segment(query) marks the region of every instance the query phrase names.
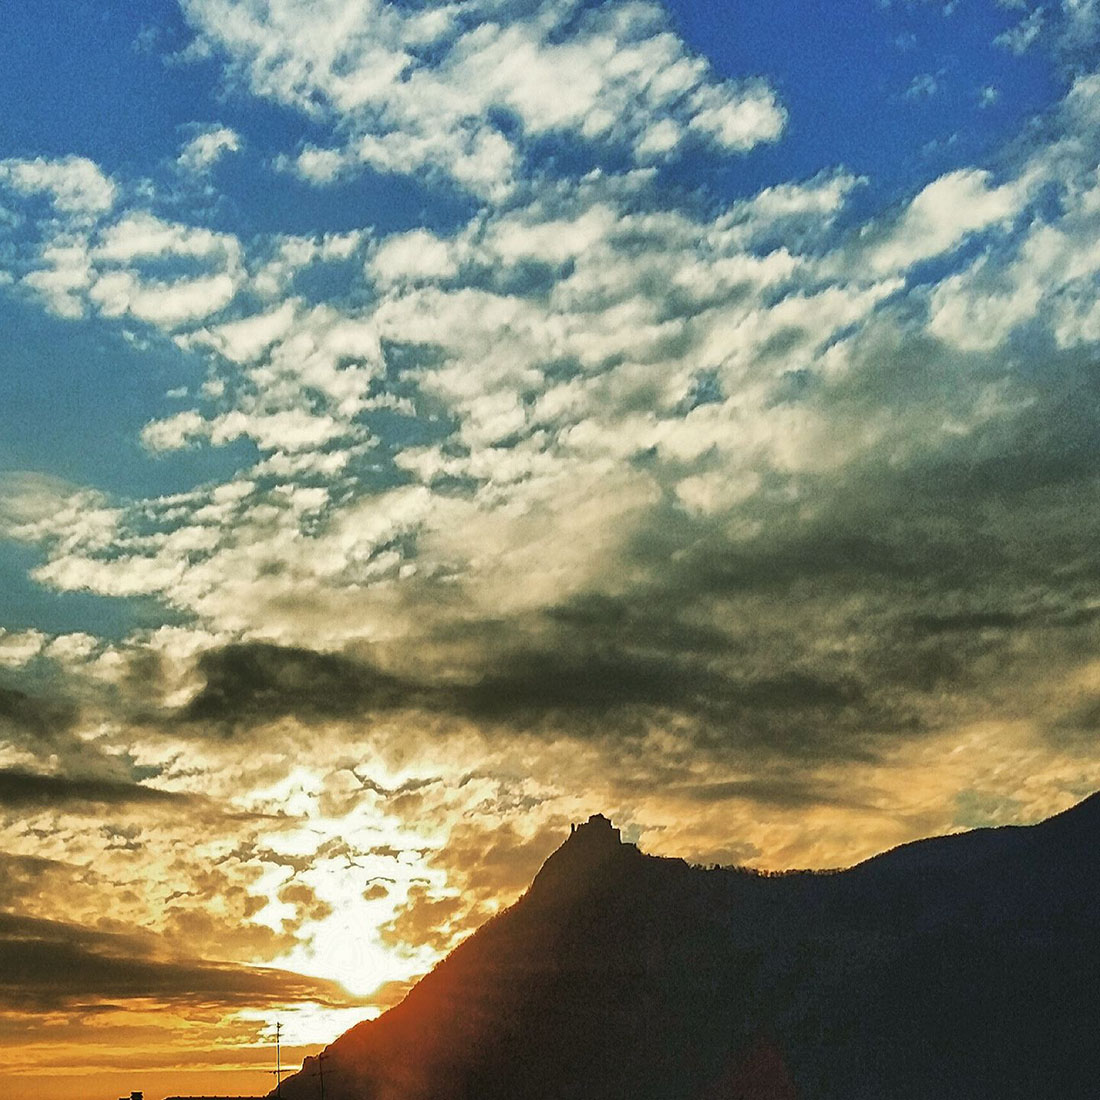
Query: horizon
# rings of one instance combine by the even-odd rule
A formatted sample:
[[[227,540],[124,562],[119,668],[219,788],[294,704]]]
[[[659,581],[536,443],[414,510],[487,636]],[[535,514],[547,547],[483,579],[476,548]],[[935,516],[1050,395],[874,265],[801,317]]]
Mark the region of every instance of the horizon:
[[[923,836],[1044,820],[1100,789],[1100,549],[1100,389],[1100,0],[879,0],[830,11],[796,0],[287,0],[46,0],[16,7],[0,49],[0,323],[7,334],[0,371],[0,972],[0,1081],[9,1100],[113,1100],[122,1095],[263,1093],[276,1017],[298,1063],[358,1020],[382,1013],[472,931],[513,902],[574,822],[598,811],[648,854],[775,870],[847,866]]]

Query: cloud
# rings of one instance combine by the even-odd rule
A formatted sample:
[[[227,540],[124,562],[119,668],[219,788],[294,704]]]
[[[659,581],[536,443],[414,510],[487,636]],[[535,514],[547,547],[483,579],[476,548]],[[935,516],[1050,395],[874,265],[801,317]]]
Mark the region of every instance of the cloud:
[[[1090,300],[1100,268],[1100,252],[1084,244],[1081,235],[1091,233],[1096,222],[1094,206],[1097,189],[1092,181],[1082,181],[1082,186],[1067,196],[1066,210],[1056,226],[1038,218],[1018,240],[1012,254],[994,265],[981,255],[961,272],[946,277],[933,291],[930,327],[936,335],[965,350],[991,350],[1003,344],[1013,331],[1042,316],[1044,302],[1050,306],[1044,321],[1056,344],[1065,349],[1095,340],[1097,319]],[[1078,80],[1067,98],[1067,109],[1073,110],[1084,89]]]
[[[197,959],[158,957],[154,952],[159,945],[148,937],[127,936],[59,922],[0,913],[0,1002],[9,1010],[63,1011],[100,1002],[155,1001],[163,1004],[217,1007],[228,1010],[310,1001],[337,1008],[359,1003],[336,984],[270,968],[246,967]]]
[[[36,856],[20,855],[0,853],[0,907],[9,912],[39,885],[44,878],[57,874],[63,874],[73,869],[61,861]]]
[[[129,214],[102,231],[93,255],[96,260],[122,264],[139,260],[157,259],[165,257],[211,260],[233,267],[239,262],[240,246],[231,235],[164,221],[149,213],[138,212]]]
[[[1094,46],[1100,34],[1100,9],[1095,0],[1063,0],[1061,7],[1065,23],[1062,38],[1062,47],[1070,52],[1087,51]],[[1083,56],[1088,60],[1088,54],[1084,52]]]
[[[3,765],[14,766],[14,770],[0,770],[0,802],[14,802],[24,797],[28,802],[48,800],[51,788],[61,795],[66,781],[37,776],[26,770],[41,768],[45,762],[63,769],[71,768],[95,782],[91,777],[100,777],[109,784],[123,780],[125,770],[118,761],[103,757],[94,745],[87,743],[81,736],[81,713],[78,705],[63,697],[48,698],[0,686],[0,753]]]
[[[0,183],[21,195],[47,194],[58,212],[78,217],[96,217],[109,211],[115,203],[117,189],[113,181],[106,176],[95,163],[84,157],[71,156],[65,158],[50,160],[39,157],[34,159],[7,159],[0,161]]]
[[[187,173],[200,174],[207,172],[227,153],[237,152],[241,147],[240,135],[228,127],[211,125],[201,129],[183,146],[177,159],[177,165]]]
[[[529,203],[479,214],[449,235],[420,229],[370,244],[365,271],[378,297],[370,305],[306,307],[295,298],[181,336],[187,348],[213,351],[221,384],[208,403],[148,424],[143,437],[153,451],[252,437],[268,455],[238,496],[215,501],[208,492],[123,513],[106,550],[71,539],[37,573],[46,583],[120,594],[152,591],[220,629],[259,628],[283,639],[319,630],[318,645],[337,646],[363,632],[399,630],[436,581],[447,577],[448,595],[430,615],[553,607],[573,593],[602,587],[658,522],[690,541],[710,521],[783,527],[784,501],[824,492],[804,518],[827,506],[832,479],[865,478],[892,452],[899,470],[922,446],[928,454],[1015,418],[1037,394],[1017,378],[970,375],[920,343],[929,336],[968,351],[962,340],[998,340],[996,326],[969,323],[968,279],[1018,247],[1034,197],[1052,172],[1037,155],[1014,173],[961,168],[930,182],[897,210],[853,228],[836,228],[857,180],[841,172],[768,188],[714,216],[663,207],[647,176],[592,177],[571,188],[547,184]],[[201,260],[252,266],[232,239],[131,216],[99,238],[104,259],[128,265],[165,247]],[[1059,342],[1070,347],[1073,328],[1088,333],[1086,249],[1076,249],[1074,262],[1047,262],[1082,276],[1081,290],[1058,302]],[[968,241],[970,264],[891,306],[916,265],[951,256]],[[903,377],[874,364],[901,360],[919,347],[926,366]],[[377,481],[368,490],[353,471],[373,452]],[[951,371],[958,381],[953,412],[940,399]],[[302,484],[258,487],[273,472]],[[844,394],[870,383],[858,408]],[[1076,87],[1070,102],[1085,104],[1085,89]],[[1025,292],[1022,321],[1035,313]],[[340,241],[342,256],[360,245]],[[917,422],[930,432],[918,445]]]
[[[1037,39],[1043,30],[1045,12],[1042,7],[1037,7],[1029,12],[1018,24],[1003,32],[994,39],[995,44],[1003,47],[1018,55],[1025,53]]]
[[[935,96],[940,90],[940,74],[926,74],[916,75],[906,89],[904,95],[906,99],[926,99]]]
[[[40,225],[43,236],[24,263],[28,269],[20,283],[40,295],[55,314],[72,319],[81,318],[90,308],[109,318],[128,316],[168,330],[208,317],[230,304],[243,282],[240,245],[233,236],[164,220],[147,211],[132,211],[98,228],[74,208],[62,207],[69,221],[44,220]]]
[[[89,257],[96,266],[97,276],[86,292],[90,301],[106,317],[129,315],[171,330],[186,322],[200,320],[222,309],[234,298],[241,281],[239,244],[233,236],[166,222],[148,213],[131,214],[103,230]],[[203,274],[166,279],[149,276],[141,267],[151,261],[161,263],[193,263],[213,269]]]
[[[11,727],[17,728],[34,737],[44,741],[55,735],[70,730],[76,719],[76,708],[70,704],[36,698],[21,691],[0,687],[0,720]]]
[[[266,644],[246,645],[242,644],[202,653],[197,667],[204,680],[203,687],[185,707],[180,717],[191,722],[261,720],[292,712],[305,717],[351,717],[376,709],[386,709],[409,704],[415,697],[413,685],[342,656]]]
[[[62,806],[71,809],[96,805],[181,804],[188,802],[188,796],[132,783],[100,778],[77,778],[55,775],[38,774],[16,769],[1,769],[0,774],[0,807],[15,808]]]
[[[954,249],[969,235],[1009,221],[1019,213],[1030,195],[1027,178],[992,187],[989,172],[964,169],[949,173],[930,183],[915,196],[885,238],[870,250],[869,260],[875,269],[884,272],[904,268]]]
[[[429,13],[373,4],[261,4],[253,10],[228,7],[223,0],[189,0],[183,7],[202,40],[221,53],[252,92],[297,108],[310,117],[336,119],[349,136],[341,149],[310,146],[283,162],[314,183],[327,183],[359,164],[404,175],[427,169],[481,195],[500,198],[516,184],[527,144],[547,134],[562,134],[585,143],[608,142],[627,148],[646,161],[675,154],[693,134],[703,144],[728,152],[742,152],[780,137],[787,115],[762,80],[722,81],[671,30],[661,9],[649,3],[614,3],[589,9],[573,3],[514,6],[487,3]],[[518,135],[494,121],[494,114],[506,113],[518,126]]]
[[[40,653],[46,640],[45,635],[36,630],[18,631],[0,630],[0,667],[19,667],[27,663]]]
[[[866,754],[873,732],[884,727],[911,733],[912,716],[891,713],[888,703],[871,699],[869,689],[852,678],[793,669],[761,674],[737,671],[737,657],[719,664],[717,654],[730,658],[738,643],[727,635],[697,631],[706,641],[704,653],[688,655],[675,642],[693,637],[692,630],[669,628],[667,641],[641,648],[624,636],[616,646],[613,631],[598,621],[562,618],[556,631],[535,646],[498,648],[489,643],[490,632],[469,631],[466,668],[442,683],[437,676],[414,679],[385,674],[362,658],[261,645],[239,645],[203,653],[198,662],[205,684],[178,715],[182,721],[240,729],[290,715],[308,723],[344,719],[369,725],[397,712],[415,722],[420,714],[446,718],[455,732],[468,723],[481,730],[520,731],[547,738],[639,738],[663,722],[674,722],[699,749],[722,753],[791,756]]]

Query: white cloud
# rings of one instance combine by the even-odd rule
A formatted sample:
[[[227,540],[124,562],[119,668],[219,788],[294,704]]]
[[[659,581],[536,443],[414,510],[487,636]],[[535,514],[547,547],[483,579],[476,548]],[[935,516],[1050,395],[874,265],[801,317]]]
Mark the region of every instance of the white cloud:
[[[184,171],[197,174],[207,172],[225,154],[239,151],[241,145],[240,136],[233,130],[226,127],[212,126],[204,129],[184,145],[177,159],[177,163]]]
[[[99,639],[90,634],[79,632],[58,635],[50,640],[42,649],[45,656],[63,666],[79,668],[95,653],[102,647]]]
[[[41,295],[54,313],[67,318],[78,318],[84,316],[86,293],[95,278],[86,241],[75,235],[57,237],[43,248],[41,255],[42,266],[26,275],[21,281]]]
[[[40,245],[33,269],[21,281],[42,296],[51,310],[65,317],[80,318],[90,307],[108,317],[130,316],[168,330],[205,318],[229,305],[245,279],[239,242],[231,235],[162,220],[147,212],[133,211],[95,232],[78,217],[66,225],[47,224],[47,239]],[[166,278],[162,273],[174,263],[189,272]],[[194,274],[195,266],[207,271]]]
[[[727,90],[706,86],[695,93],[691,104],[695,109],[689,123],[690,128],[710,136],[719,147],[732,151],[745,151],[759,144],[777,140],[783,131],[786,121],[786,112],[778,103],[773,93],[765,86],[749,87],[739,96],[730,95]]]
[[[989,351],[1000,345],[1015,328],[1032,318],[1041,298],[1039,288],[1030,282],[1004,291],[989,293],[977,293],[973,285],[974,268],[971,273],[951,276],[937,286],[931,297],[930,330],[937,336],[966,351]]]
[[[785,239],[798,239],[799,223],[803,223],[811,236],[819,234],[843,208],[854,189],[865,184],[867,179],[839,172],[825,173],[806,183],[787,183],[770,186],[751,198],[734,203],[728,211],[717,220],[715,229],[726,237],[731,245],[736,242],[747,248],[759,237],[771,236],[781,230]]]
[[[1032,182],[1025,178],[994,187],[989,186],[991,175],[984,170],[960,169],[942,176],[925,187],[912,200],[888,234],[869,249],[868,260],[874,270],[883,273],[902,270],[914,264],[954,249],[970,234],[998,225],[1005,225],[1020,212],[1032,189]]]
[[[134,212],[102,230],[93,255],[98,262],[126,263],[141,259],[176,257],[211,260],[227,267],[236,267],[240,258],[240,245],[232,235],[163,220],[147,212]]]
[[[414,230],[407,233],[391,235],[381,243],[370,260],[369,269],[374,280],[384,285],[391,285],[400,282],[434,280],[451,277],[457,273],[458,265],[452,247],[427,230]]]
[[[272,253],[261,263],[251,265],[250,290],[268,299],[280,298],[286,294],[297,274],[312,265],[346,262],[353,258],[372,234],[364,229],[313,237],[281,235],[274,239]]]
[[[1031,11],[1015,26],[1003,32],[994,39],[995,44],[1003,47],[1018,55],[1027,51],[1043,31],[1045,12],[1043,7],[1037,7]]]
[[[412,173],[426,169],[443,173],[477,194],[499,198],[512,189],[524,141],[551,132],[564,132],[584,141],[611,141],[634,149],[643,161],[674,154],[689,132],[722,151],[741,152],[779,137],[787,117],[770,89],[760,81],[721,81],[669,30],[665,14],[655,4],[620,0],[585,11],[572,3],[538,4],[519,12],[482,0],[459,13],[456,7],[421,13],[390,5],[329,0],[321,5],[297,0],[259,0],[248,9],[222,0],[187,0],[184,9],[205,40],[217,48],[257,94],[277,99],[312,116],[335,118],[351,136],[343,148],[307,148],[280,163],[316,183],[329,183],[358,161],[385,172]],[[492,121],[493,110],[508,112],[519,122],[521,133],[512,139]],[[419,49],[428,40],[434,45],[429,55]]]
[[[1095,73],[1076,77],[1063,104],[1063,112],[1076,128],[1095,133],[1100,126],[1100,74]]]
[[[46,636],[38,630],[12,631],[0,628],[0,667],[12,669],[22,667],[41,653],[46,643]]]
[[[334,182],[344,168],[348,166],[350,159],[346,153],[337,150],[306,147],[295,159],[283,158],[278,162],[282,168],[295,170],[303,178],[317,185],[322,185]]]
[[[906,89],[904,96],[908,99],[925,99],[934,97],[940,91],[939,74],[926,73],[915,76]]]
[[[274,343],[287,335],[294,321],[298,304],[293,300],[287,300],[270,312],[256,314],[193,334],[187,341],[187,345],[204,344],[215,349],[226,358],[238,363],[245,363],[257,359]]]
[[[225,272],[192,279],[180,279],[170,282],[156,282],[144,280],[130,271],[116,271],[103,274],[89,290],[88,297],[104,316],[113,317],[128,315],[166,329],[174,329],[185,323],[203,319],[222,309],[231,302],[237,291],[239,281]]]
[[[151,422],[142,429],[141,438],[144,445],[149,449],[156,452],[177,450],[182,448],[204,433],[206,425],[202,417],[194,410],[188,410],[167,418]]]
[[[635,153],[640,161],[659,160],[673,152],[683,139],[682,125],[674,119],[664,118],[656,121],[640,133],[635,143]]]
[[[72,156],[60,159],[9,159],[0,161],[0,185],[5,185],[21,195],[48,194],[57,210],[66,214],[95,216],[107,212],[114,204],[117,193],[116,185],[91,161],[83,157]]]
[[[1062,45],[1074,51],[1086,51],[1095,46],[1100,37],[1100,4],[1095,0],[1062,0],[1062,13],[1065,20],[1065,26],[1062,32]]]
[[[942,280],[930,295],[930,329],[939,337],[963,349],[989,351],[1003,344],[1018,327],[1035,322],[1045,323],[1058,346],[1068,348],[1095,341],[1097,319],[1094,305],[1100,284],[1100,176],[1092,164],[1086,163],[1082,172],[1072,171],[1073,162],[1061,156],[1038,157],[1028,170],[1036,181],[1045,173],[1063,177],[1062,214],[1055,225],[1037,217],[998,264],[981,255],[969,267]],[[1078,80],[1067,98],[1065,111],[1070,118],[1080,118],[1083,84]]]
[[[122,511],[111,505],[103,494],[72,485],[60,479],[31,471],[0,473],[0,536],[28,544],[51,544],[56,549],[67,553],[79,547],[81,552],[97,552],[112,544],[118,535]]]

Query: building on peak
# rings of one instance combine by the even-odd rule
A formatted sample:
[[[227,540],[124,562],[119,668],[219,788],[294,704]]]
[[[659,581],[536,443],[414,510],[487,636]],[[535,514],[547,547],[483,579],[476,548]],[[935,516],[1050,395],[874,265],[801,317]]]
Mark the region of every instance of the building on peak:
[[[549,856],[532,883],[531,893],[537,897],[553,896],[562,901],[588,888],[602,869],[640,855],[635,845],[623,843],[619,829],[603,814],[593,814],[586,822],[572,824],[569,835],[561,846]]]
[[[581,837],[587,840],[618,844],[622,843],[620,830],[614,826],[608,818],[601,814],[592,814],[586,822],[581,824],[571,824],[570,837]]]

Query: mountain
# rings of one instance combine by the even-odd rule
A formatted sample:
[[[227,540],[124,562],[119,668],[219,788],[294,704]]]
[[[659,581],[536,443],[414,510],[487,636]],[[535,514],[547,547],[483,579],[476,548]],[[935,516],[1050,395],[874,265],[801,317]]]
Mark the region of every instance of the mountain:
[[[542,867],[524,897],[471,936],[382,1017],[353,1027],[324,1050],[325,1100],[1026,1100],[1096,1100],[1100,1089],[1100,794],[1036,826],[987,829],[908,844],[841,872],[768,875],[740,869],[706,869],[643,854],[599,815],[578,827]],[[317,1060],[281,1085],[283,1100],[314,1100],[321,1095]]]

